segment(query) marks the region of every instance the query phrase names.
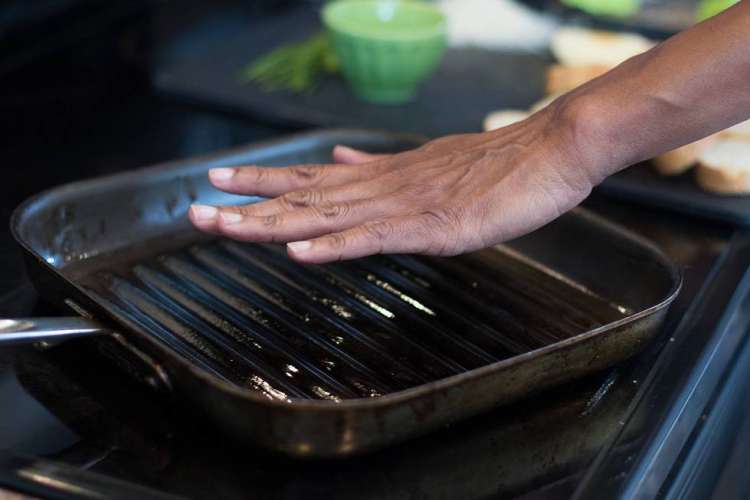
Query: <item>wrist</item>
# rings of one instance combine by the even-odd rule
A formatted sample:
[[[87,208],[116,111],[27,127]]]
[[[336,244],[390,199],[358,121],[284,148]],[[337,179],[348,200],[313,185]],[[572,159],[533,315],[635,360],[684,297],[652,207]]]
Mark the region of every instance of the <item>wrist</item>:
[[[550,123],[559,144],[564,153],[587,177],[592,187],[602,182],[605,178],[623,168],[627,165],[626,154],[620,149],[614,146],[614,138],[610,130],[614,123],[606,102],[599,99],[592,93],[575,91],[559,98],[549,106]]]

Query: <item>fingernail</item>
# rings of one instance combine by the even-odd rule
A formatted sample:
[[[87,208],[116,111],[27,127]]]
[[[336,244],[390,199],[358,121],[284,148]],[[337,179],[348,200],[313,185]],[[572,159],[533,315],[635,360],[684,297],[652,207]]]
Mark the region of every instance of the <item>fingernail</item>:
[[[357,151],[348,146],[342,145],[341,146],[340,144],[335,146],[335,149],[338,149],[339,151],[350,152],[357,152]]]
[[[287,243],[287,247],[295,254],[303,253],[308,250],[312,247],[312,243],[309,241],[299,241],[295,242],[291,242]]]
[[[232,212],[223,212],[220,216],[223,222],[228,224],[232,224],[240,222],[243,220],[243,216],[240,214]]]
[[[214,168],[209,170],[209,179],[216,181],[226,181],[232,178],[235,173],[235,169],[231,168]]]
[[[203,205],[195,205],[195,204],[191,206],[191,210],[193,215],[196,220],[210,220],[215,218],[218,212],[218,211],[215,207]]]

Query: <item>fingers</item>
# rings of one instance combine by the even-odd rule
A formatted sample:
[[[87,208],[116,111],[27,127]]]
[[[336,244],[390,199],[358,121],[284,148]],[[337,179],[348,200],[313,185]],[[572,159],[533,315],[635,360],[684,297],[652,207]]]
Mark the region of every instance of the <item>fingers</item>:
[[[188,213],[189,219],[198,229],[215,234],[220,234],[219,223],[221,219],[225,217],[228,221],[238,218],[231,215],[246,217],[265,217],[286,212],[292,212],[320,206],[319,210],[323,210],[328,206],[368,199],[377,197],[379,187],[378,183],[359,183],[323,190],[306,190],[290,192],[274,199],[248,205],[215,207],[202,205],[192,205]]]
[[[320,204],[328,204],[369,198],[376,195],[375,186],[360,183],[324,190],[307,190],[291,192],[274,199],[247,206],[247,215],[258,216],[308,208]]]
[[[188,211],[188,218],[194,226],[202,231],[214,234],[218,234],[218,219],[220,212],[218,208],[216,207],[204,205],[197,205],[193,204]]]
[[[209,179],[214,186],[223,191],[231,193],[275,197],[287,192],[321,186],[334,186],[354,182],[365,177],[367,172],[359,169],[367,167],[352,168],[348,166],[320,165],[308,165],[288,167],[258,167],[254,166],[230,168],[218,168],[209,170]]]
[[[380,253],[421,253],[439,255],[452,255],[467,249],[459,247],[456,228],[436,220],[433,211],[399,217],[391,216],[404,208],[393,201],[358,200],[353,202],[310,207],[306,209],[266,216],[246,216],[233,212],[223,212],[213,207],[193,206],[189,216],[199,228],[242,241],[294,241],[287,246],[290,256],[296,260],[307,263],[320,263],[357,258]],[[211,218],[210,230],[201,226],[202,222]]]
[[[368,153],[341,145],[336,145],[333,150],[333,158],[336,163],[351,165],[358,165],[384,159],[390,155],[382,154],[372,154]]]
[[[291,241],[306,238],[312,238],[320,235],[347,229],[374,219],[382,218],[398,209],[399,205],[390,203],[386,200],[357,200],[357,201],[317,205],[299,210],[263,216],[249,216],[238,213],[217,210],[210,231],[237,240],[262,242]]]
[[[316,264],[358,258],[379,253],[422,253],[440,255],[452,255],[462,250],[455,245],[456,238],[434,223],[429,216],[421,215],[412,215],[371,221],[350,229],[309,240],[292,242],[287,245],[289,256],[300,262]]]
[[[375,162],[369,165],[352,166],[373,157],[354,150],[347,150],[337,155],[352,165],[306,165],[285,167],[261,167],[255,166],[224,168],[217,168],[209,170],[209,180],[216,188],[229,193],[275,197],[288,192],[315,188],[334,187],[365,180],[377,174],[384,166]]]
[[[459,239],[453,236],[457,231],[455,224],[444,224],[442,219],[434,216],[434,210],[414,214],[418,201],[406,196],[399,187],[405,182],[403,176],[388,170],[397,161],[384,161],[389,155],[372,155],[338,145],[333,152],[334,160],[344,165],[314,165],[279,168],[248,167],[212,170],[209,175],[212,183],[225,191],[276,197],[257,204],[233,207],[191,206],[189,218],[198,229],[243,241],[289,241],[288,250],[291,257],[301,262],[318,263],[355,258],[378,253],[425,253],[447,255],[455,253]]]
[[[333,151],[334,161],[342,165],[304,165],[285,167],[261,167],[257,166],[216,168],[209,170],[209,180],[217,188],[230,193],[273,197],[287,192],[315,187],[332,187],[366,179],[380,169],[375,165],[366,167],[350,168],[351,165],[360,165],[389,157],[386,155],[374,155],[343,146],[336,146]]]
[[[378,184],[360,183],[323,190],[307,190],[290,192],[274,199],[252,204],[240,206],[230,206],[218,207],[221,213],[232,212],[247,216],[259,217],[309,208],[318,205],[333,204],[372,198],[382,194],[378,192]]]

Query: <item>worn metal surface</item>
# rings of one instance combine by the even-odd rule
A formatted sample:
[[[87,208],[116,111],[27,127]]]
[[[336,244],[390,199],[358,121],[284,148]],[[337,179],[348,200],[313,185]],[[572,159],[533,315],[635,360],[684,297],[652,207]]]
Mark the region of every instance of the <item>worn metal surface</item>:
[[[207,167],[248,163],[273,165],[328,161],[330,148],[338,142],[376,151],[405,149],[416,144],[415,138],[357,131],[334,131],[304,135],[223,154],[58,188],[27,202],[15,214],[13,228],[18,241],[29,251],[30,270],[36,284],[49,298],[74,306],[79,315],[91,315],[122,334],[101,341],[102,349],[115,350],[127,370],[155,387],[171,387],[195,402],[223,427],[239,437],[293,456],[340,456],[372,450],[616,363],[638,351],[656,330],[679,286],[679,275],[673,265],[650,244],[579,209],[543,229],[503,247],[453,259],[381,257],[308,269],[290,262],[276,247],[209,240],[193,231],[184,219],[190,202],[219,203],[249,201],[214,191],[204,178]]]
[[[104,329],[90,320],[79,317],[63,317],[59,318],[34,318],[0,319],[0,347],[17,344],[62,341],[70,338],[85,337],[108,333]]]

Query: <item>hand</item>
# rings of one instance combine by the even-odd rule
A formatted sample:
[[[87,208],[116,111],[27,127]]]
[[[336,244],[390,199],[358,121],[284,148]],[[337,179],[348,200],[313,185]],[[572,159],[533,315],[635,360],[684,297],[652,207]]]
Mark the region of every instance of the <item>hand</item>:
[[[573,142],[575,138],[552,106],[522,122],[488,133],[451,136],[432,141],[413,151],[390,155],[371,155],[340,146],[334,148],[334,165],[304,165],[281,168],[247,167],[211,169],[208,176],[213,185],[227,192],[273,198],[252,205],[215,207],[193,205],[189,213],[191,221],[201,230],[244,241],[286,241],[290,257],[301,262],[317,263],[356,258],[379,253],[417,253],[448,256],[491,246],[524,234],[547,223],[579,203],[589,194],[594,181]]]

